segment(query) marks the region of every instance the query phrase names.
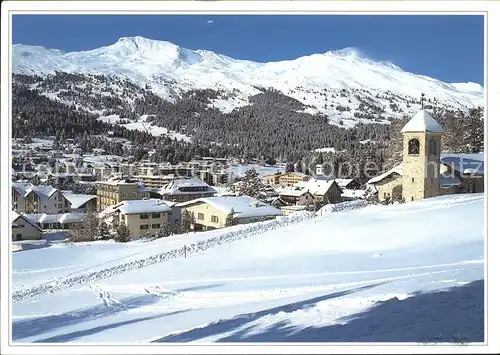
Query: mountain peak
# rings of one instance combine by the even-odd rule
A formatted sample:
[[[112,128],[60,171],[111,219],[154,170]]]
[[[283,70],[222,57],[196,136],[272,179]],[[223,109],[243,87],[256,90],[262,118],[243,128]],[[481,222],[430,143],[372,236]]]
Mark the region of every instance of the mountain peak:
[[[370,59],[369,57],[364,54],[361,50],[355,47],[346,47],[346,48],[335,50],[331,50],[325,53],[326,54],[335,56],[339,57],[357,59]]]

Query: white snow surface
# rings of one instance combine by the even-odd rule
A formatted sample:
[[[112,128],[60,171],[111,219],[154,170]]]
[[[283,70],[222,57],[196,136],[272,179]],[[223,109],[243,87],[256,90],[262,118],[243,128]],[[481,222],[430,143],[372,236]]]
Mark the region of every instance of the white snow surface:
[[[190,50],[166,41],[153,40],[138,36],[121,38],[114,44],[92,50],[67,53],[59,50],[20,44],[13,45],[13,73],[44,75],[58,71],[108,75],[126,78],[142,86],[148,84],[156,94],[173,101],[180,91],[192,88],[202,89],[209,88],[223,91],[230,96],[226,99],[216,99],[211,102],[225,113],[237,107],[248,104],[248,97],[260,93],[256,87],[273,87],[309,106],[306,112],[326,114],[334,125],[343,120],[346,127],[351,127],[358,121],[363,123],[366,119],[353,119],[352,113],[336,111],[335,105],[348,105],[348,97],[336,98],[334,106],[328,106],[320,94],[324,89],[341,90],[367,90],[373,99],[379,92],[390,92],[401,97],[419,98],[421,93],[457,108],[463,108],[480,105],[484,107],[484,88],[477,83],[446,83],[426,76],[409,73],[391,63],[372,60],[353,47],[276,62],[262,63],[235,59],[206,50]],[[163,82],[171,83],[167,88]]]
[[[17,252],[12,254],[13,276],[13,342],[18,343],[38,342],[59,343],[239,342],[282,342],[305,341],[328,342],[399,341],[408,342],[451,341],[461,333],[468,341],[484,341],[484,305],[483,294],[484,262],[483,193],[444,196],[399,205],[366,207],[359,201],[324,208],[319,216],[304,212],[272,221],[162,239],[151,242],[138,241],[130,243],[98,242],[71,245],[57,244],[48,247]],[[179,255],[162,259],[155,256],[178,249]],[[210,244],[206,241],[216,239],[221,243]],[[67,283],[70,278],[79,282]],[[45,289],[52,292],[34,292]]]

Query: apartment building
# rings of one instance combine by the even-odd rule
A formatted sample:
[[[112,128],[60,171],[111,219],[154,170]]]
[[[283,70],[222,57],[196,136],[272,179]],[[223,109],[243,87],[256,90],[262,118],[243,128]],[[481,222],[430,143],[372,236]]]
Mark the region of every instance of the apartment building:
[[[213,188],[203,181],[197,178],[177,178],[172,181],[161,189],[157,191],[162,197],[165,200],[176,202],[184,202],[192,200],[203,197],[210,197],[215,195],[217,191]]]
[[[140,200],[149,198],[149,189],[140,183],[137,182],[130,179],[114,179],[106,181],[100,181],[96,183],[97,195],[97,209],[101,211],[110,206],[115,205],[122,201],[131,200]]]
[[[287,186],[291,187],[300,182],[308,181],[311,177],[307,175],[302,173],[296,172],[288,172],[290,173],[281,174],[278,178],[278,184],[283,186]]]
[[[37,186],[27,183],[12,183],[12,209],[17,212],[22,213],[45,213],[49,214],[66,213],[70,211],[71,207],[70,201],[57,189],[51,186]]]
[[[248,196],[224,196],[222,197],[214,197],[202,198],[178,204],[177,206],[184,210],[186,210],[193,215],[195,221],[194,230],[211,230],[226,227],[227,216],[234,210],[234,219],[236,224],[243,224],[268,220],[273,219],[282,214],[280,210],[274,207]]]
[[[165,223],[170,224],[176,224],[180,222],[180,209],[176,207],[174,203],[157,199],[149,199],[147,200],[133,200],[123,201],[107,208],[99,214],[99,217],[109,224],[114,228],[121,224],[125,225],[130,231],[132,239],[136,239],[148,235],[153,235],[159,232],[161,225]]]

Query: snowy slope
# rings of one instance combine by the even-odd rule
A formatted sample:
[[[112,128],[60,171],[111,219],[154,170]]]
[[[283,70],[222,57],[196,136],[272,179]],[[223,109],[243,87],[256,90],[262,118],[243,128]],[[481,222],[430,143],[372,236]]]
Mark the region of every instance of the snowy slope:
[[[247,236],[178,258],[148,265],[138,263],[135,268],[100,279],[31,298],[20,299],[13,303],[13,342],[143,342],[360,341],[483,341],[483,306],[484,252],[483,219],[484,195],[445,196],[396,206],[372,206],[354,210],[326,213],[313,219],[305,215],[285,223],[272,221],[261,224],[260,232],[250,226],[238,226],[235,235],[249,228],[254,231]],[[14,292],[25,282],[41,283],[52,276],[64,279],[64,271],[49,268],[76,265],[68,273],[78,274],[88,256],[96,255],[86,264],[103,269],[106,258],[113,264],[119,256],[129,255],[124,261],[153,256],[170,248],[170,244],[192,243],[192,238],[204,240],[223,230],[150,242],[121,245],[98,243],[76,246],[58,246],[56,254],[54,247],[13,253]],[[19,279],[21,272],[28,273],[44,269],[36,277]],[[271,229],[262,226],[274,224]]]
[[[355,97],[359,94],[377,102],[392,116],[398,116],[402,112],[390,110],[390,103],[400,103],[405,112],[412,112],[416,107],[421,93],[425,92],[427,97],[453,108],[465,108],[474,105],[484,106],[484,90],[479,84],[471,83],[448,84],[426,76],[409,73],[391,63],[374,61],[353,48],[349,48],[301,57],[294,60],[264,63],[235,59],[206,50],[190,50],[168,42],[138,37],[123,37],[112,45],[88,51],[64,53],[58,50],[19,44],[13,45],[13,72],[40,75],[61,71],[75,73],[100,74],[126,78],[142,86],[148,84],[155,93],[173,101],[182,90],[212,88],[225,93],[227,97],[212,100],[214,105],[225,112],[248,103],[248,97],[261,92],[255,87],[273,87],[309,106],[306,111],[324,113],[336,124],[342,118],[347,126],[363,119],[354,117],[352,112],[335,110],[337,106],[345,106],[355,110],[361,102]]]

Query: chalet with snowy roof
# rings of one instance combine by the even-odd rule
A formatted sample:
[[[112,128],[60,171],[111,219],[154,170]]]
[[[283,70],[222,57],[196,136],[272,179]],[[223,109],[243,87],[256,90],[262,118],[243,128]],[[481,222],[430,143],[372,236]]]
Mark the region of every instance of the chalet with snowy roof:
[[[225,227],[228,216],[234,210],[234,219],[237,224],[245,224],[273,219],[282,214],[280,210],[263,202],[248,196],[223,196],[221,197],[212,197],[202,198],[178,204],[181,209],[186,210],[193,215],[195,221],[194,230],[211,230]]]
[[[296,187],[304,189],[310,192],[314,197],[314,202],[322,205],[327,204],[333,204],[341,202],[341,197],[342,191],[335,181],[335,179],[329,178],[325,176],[318,176],[305,181],[300,182],[294,185]]]
[[[314,205],[314,197],[308,189],[299,187],[295,187],[293,188],[284,188],[278,189],[279,196],[281,200],[285,202],[285,204],[289,206],[294,205]]]
[[[25,216],[14,211],[11,211],[12,241],[33,240],[40,240],[42,235],[42,229],[38,225],[27,218]]]
[[[70,203],[59,190],[51,186],[36,186],[29,183],[12,183],[12,209],[17,212],[28,213],[65,213],[71,211]]]
[[[157,192],[161,195],[163,199],[175,202],[184,202],[204,197],[213,197],[217,192],[215,189],[203,181],[197,178],[176,178]]]
[[[334,180],[342,191],[341,196],[342,201],[350,201],[364,198],[366,192],[363,188],[363,184],[356,179],[341,179],[339,178]]]
[[[99,214],[100,218],[110,225],[115,228],[120,224],[127,226],[130,231],[132,239],[136,239],[148,235],[154,235],[158,233],[162,224],[176,224],[180,222],[180,210],[174,202],[157,199],[149,199],[145,200],[131,200],[123,201],[108,207]]]
[[[97,211],[97,195],[76,194],[68,192],[63,192],[64,197],[70,202],[71,206],[71,212],[93,212]]]
[[[426,110],[421,110],[402,128],[403,138],[403,162],[384,173],[371,179],[367,183],[367,188],[377,192],[379,201],[403,200],[408,202],[446,194],[484,192],[484,154],[457,154],[441,153],[441,137],[443,129]]]

